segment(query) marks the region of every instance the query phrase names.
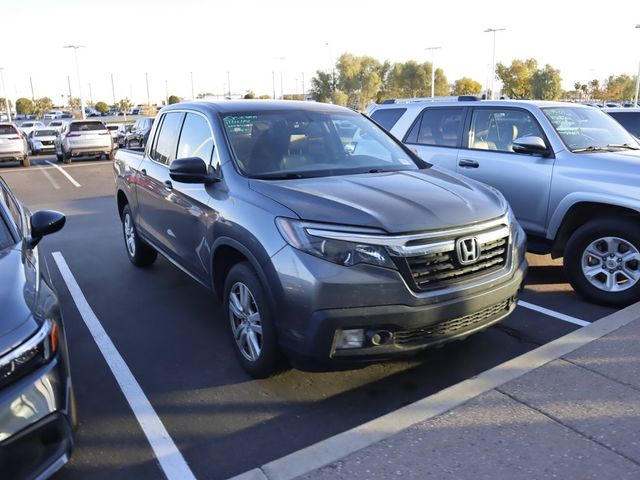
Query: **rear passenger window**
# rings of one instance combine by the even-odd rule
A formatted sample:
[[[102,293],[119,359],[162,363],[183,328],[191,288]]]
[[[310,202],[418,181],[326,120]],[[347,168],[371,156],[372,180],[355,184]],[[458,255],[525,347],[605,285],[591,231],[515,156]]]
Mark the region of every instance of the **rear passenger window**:
[[[468,144],[469,148],[479,150],[488,150],[506,152],[513,152],[513,143],[518,138],[526,136],[536,136],[544,139],[545,137],[538,123],[528,111],[517,109],[485,109],[474,109],[472,117]]]
[[[423,145],[428,145],[452,147],[456,147],[460,136],[463,114],[463,110],[460,108],[453,109],[433,108],[427,108],[423,112],[420,120],[415,123],[406,139],[406,143],[411,143]]]
[[[151,158],[157,162],[167,165],[175,158],[178,138],[185,114],[181,112],[170,112],[165,114],[162,123],[156,136],[155,147],[150,153]]]
[[[211,158],[213,150],[213,137],[207,120],[199,115],[191,113],[187,113],[182,130],[179,141],[177,158],[198,157],[208,163]]]
[[[390,108],[388,109],[379,109],[375,111],[371,114],[371,118],[379,124],[388,131],[395,125],[402,115],[406,112],[407,108]]]

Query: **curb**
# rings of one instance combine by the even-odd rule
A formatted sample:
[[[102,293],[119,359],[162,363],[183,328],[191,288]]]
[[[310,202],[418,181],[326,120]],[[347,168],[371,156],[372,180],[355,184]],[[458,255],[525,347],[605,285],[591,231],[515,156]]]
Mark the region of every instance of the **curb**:
[[[291,480],[341,459],[352,453],[388,438],[414,425],[449,411],[478,396],[526,374],[622,327],[640,318],[640,301],[632,305],[535,349],[425,398],[346,431],[234,477],[228,480]]]

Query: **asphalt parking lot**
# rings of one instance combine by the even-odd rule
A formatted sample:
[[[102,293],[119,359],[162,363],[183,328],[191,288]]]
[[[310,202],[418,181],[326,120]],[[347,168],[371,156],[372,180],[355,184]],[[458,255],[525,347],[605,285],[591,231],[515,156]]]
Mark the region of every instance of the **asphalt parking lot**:
[[[45,207],[67,213],[67,225],[60,233],[45,239],[39,247],[60,296],[66,326],[80,419],[73,459],[55,478],[60,479],[149,479],[162,478],[162,469],[134,414],[90,332],[51,253],[60,252],[94,314],[117,349],[196,479],[222,479],[244,472],[436,392],[610,314],[615,310],[584,302],[571,289],[563,275],[561,263],[545,257],[529,255],[530,271],[520,306],[508,320],[462,342],[456,342],[412,358],[347,371],[312,373],[290,370],[268,380],[253,380],[245,374],[237,361],[219,303],[202,288],[163,258],[146,271],[132,266],[126,257],[114,196],[114,185],[111,161],[79,160],[70,165],[57,164],[54,156],[33,157],[30,169],[8,163],[0,165],[0,175],[32,212]]]

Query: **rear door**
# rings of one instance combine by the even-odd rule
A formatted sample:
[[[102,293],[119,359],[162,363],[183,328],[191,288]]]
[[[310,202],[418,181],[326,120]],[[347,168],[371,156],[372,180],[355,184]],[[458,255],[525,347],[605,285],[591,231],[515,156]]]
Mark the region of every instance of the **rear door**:
[[[448,107],[427,107],[419,114],[403,140],[406,145],[413,150],[425,161],[444,168],[455,171],[458,153],[461,143],[464,122],[466,111],[466,107]]]
[[[501,107],[473,107],[466,123],[463,147],[460,151],[457,168],[459,173],[492,186],[501,191],[511,205],[518,220],[528,232],[544,234],[554,162],[554,158],[518,153],[513,152],[513,142],[518,138],[526,136],[539,136],[549,145],[548,139],[535,117],[525,109]]]

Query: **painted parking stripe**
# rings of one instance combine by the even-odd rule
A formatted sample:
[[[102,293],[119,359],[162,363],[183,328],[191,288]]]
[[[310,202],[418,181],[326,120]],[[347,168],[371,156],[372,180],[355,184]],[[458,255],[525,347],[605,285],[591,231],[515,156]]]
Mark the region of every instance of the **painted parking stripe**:
[[[61,253],[53,251],[52,255],[82,318],[113,374],[142,429],[165,475],[168,480],[195,480],[195,477],[138,383],[88,303]]]
[[[60,189],[60,187],[57,183],[49,173],[46,169],[39,168],[39,169],[49,181],[55,189]]]
[[[591,322],[586,321],[545,308],[522,300],[518,300],[518,305],[528,309],[536,311],[544,314],[576,325],[583,326],[589,325]]]
[[[47,160],[47,161],[44,162],[52,166],[58,170],[76,187],[80,187],[81,185],[70,175],[62,168],[59,166]]]

